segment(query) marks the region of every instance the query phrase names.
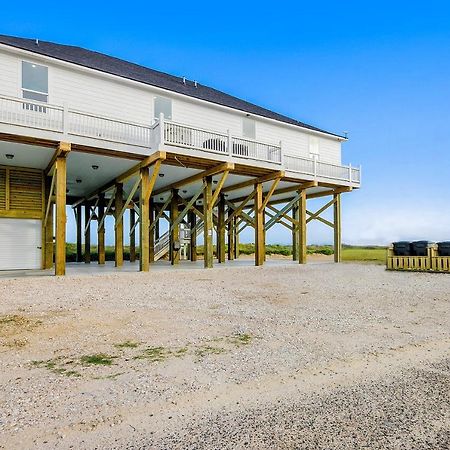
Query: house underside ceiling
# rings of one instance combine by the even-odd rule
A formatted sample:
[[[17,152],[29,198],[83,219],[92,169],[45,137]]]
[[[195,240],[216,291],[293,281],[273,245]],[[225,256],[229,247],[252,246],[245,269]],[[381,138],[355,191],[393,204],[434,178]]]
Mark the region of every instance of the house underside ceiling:
[[[138,163],[137,158],[129,159],[90,152],[85,152],[77,150],[69,152],[67,163],[67,192],[69,199],[74,200],[84,198],[112,181]],[[172,184],[220,164],[222,162],[206,158],[197,158],[169,153],[161,166],[154,190],[159,191]],[[33,168],[44,170],[50,162],[55,152],[54,148],[43,146],[3,141],[0,141],[0,165],[6,165]],[[224,187],[226,199],[230,201],[237,200],[247,197],[253,190],[253,185],[234,190],[227,189],[234,185],[261,177],[277,170],[255,167],[250,164],[236,164],[234,169],[227,178]],[[301,185],[302,179],[295,182],[283,180],[279,182],[277,189],[272,197],[273,201],[287,200],[295,196],[295,188]],[[202,188],[202,180],[180,187],[177,193],[183,198],[189,200]],[[128,196],[137,180],[137,175],[128,179],[124,184],[124,196]],[[155,203],[164,203],[171,192],[167,191],[152,197]],[[328,191],[330,187],[315,187],[308,189],[307,194],[323,191]],[[213,176],[213,191],[223,175],[219,173]],[[268,192],[272,185],[273,181],[263,183],[263,191]],[[292,191],[277,194],[277,191],[293,187]],[[8,159],[5,155],[13,155],[13,159]],[[134,199],[139,199],[137,190]],[[201,206],[202,202],[200,198],[197,203]]]

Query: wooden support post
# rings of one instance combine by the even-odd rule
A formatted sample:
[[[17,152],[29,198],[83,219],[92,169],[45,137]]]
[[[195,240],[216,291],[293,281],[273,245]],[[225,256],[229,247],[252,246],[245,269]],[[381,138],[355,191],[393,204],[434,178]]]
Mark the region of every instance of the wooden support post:
[[[136,260],[136,234],[135,230],[136,218],[136,212],[132,207],[129,211],[130,217],[130,236],[129,253],[130,257],[129,258],[131,263],[134,263]]]
[[[298,204],[294,204],[292,208],[293,229],[292,230],[292,257],[295,262],[299,259],[299,232],[298,225],[295,223],[298,223],[299,217],[299,211]]]
[[[83,257],[82,248],[82,206],[81,204],[76,207],[75,212],[76,212],[75,216],[76,220],[76,262],[81,262]]]
[[[265,219],[266,215],[265,212],[265,208],[263,208],[262,217],[263,224],[262,222],[263,230],[263,239],[264,243],[263,250],[263,261],[266,262],[266,234]]]
[[[203,199],[204,228],[204,268],[213,268],[213,205],[211,204],[212,194],[212,176],[207,176],[204,180],[205,183]]]
[[[298,252],[298,256],[299,264],[306,264],[307,255],[306,228],[306,215],[307,217],[306,208],[306,189],[299,192],[300,196],[298,206]]]
[[[116,184],[115,197],[115,218],[116,222],[115,229],[115,267],[123,267],[124,250],[123,225],[123,220],[120,220],[120,214],[123,207],[124,202],[123,197],[123,185],[120,183]]]
[[[256,194],[254,198],[255,219],[255,266],[262,266],[264,262],[264,248],[265,244],[264,239],[264,220],[263,216],[264,214],[262,206],[263,202],[263,189],[262,183],[256,183],[255,188]]]
[[[234,241],[235,247],[234,245],[235,250],[234,251],[235,259],[238,259],[240,255],[239,232],[239,227],[237,226],[237,222],[238,218],[234,218],[233,220],[234,236]]]
[[[235,222],[233,219],[228,225],[228,259],[229,261],[234,260],[235,254],[235,229],[234,231]],[[231,208],[229,206],[228,210],[228,214],[232,213],[231,212]]]
[[[91,245],[90,220],[91,210],[90,205],[87,201],[84,206],[84,210],[85,228],[84,233],[85,237],[84,258],[84,262],[88,265],[91,261]]]
[[[65,154],[62,154],[56,158],[56,241],[55,264],[55,275],[65,275],[66,259],[66,188],[67,190],[66,158]]]
[[[197,218],[196,214],[192,211],[191,210],[188,214],[188,218],[190,227],[191,234],[190,235],[190,260],[193,262],[197,261],[197,232],[196,228],[197,222]]]
[[[224,263],[225,261],[226,246],[225,245],[225,231],[226,233],[224,222],[225,224],[225,198],[223,194],[219,195],[218,211],[218,215],[217,236],[217,243],[218,263]]]
[[[99,195],[98,208],[98,216],[97,241],[98,263],[100,265],[105,265],[105,231],[104,222],[100,227],[100,222],[101,222],[105,213],[105,197],[104,193]]]
[[[155,260],[155,229],[156,228],[152,227],[149,230],[149,262],[154,264]],[[151,225],[154,223],[155,219],[155,207],[154,202],[150,197],[149,204],[149,224]]]
[[[140,203],[139,207],[140,213],[140,271],[149,271],[149,254],[150,256],[149,247],[149,231],[150,226],[149,219],[150,216],[149,211],[149,193],[150,185],[149,168],[145,167],[140,170],[141,185],[140,192]]]
[[[341,238],[341,200],[339,192],[338,194],[334,194],[334,202],[333,206],[334,216],[334,262],[341,262],[341,251],[342,247]]]
[[[171,228],[170,237],[170,256],[171,264],[174,265],[179,264],[180,260],[180,249],[179,228],[179,224],[176,223],[179,214],[178,205],[178,192],[175,188],[172,192],[172,197],[170,205],[170,224]]]
[[[51,204],[49,210],[46,223],[44,218],[43,229],[44,240],[43,257],[43,263],[42,265],[44,269],[51,269],[53,266],[54,249],[53,238],[53,225],[53,204]],[[48,201],[50,201],[49,196],[51,195],[50,188],[50,179],[47,177],[45,177],[45,204],[47,205]]]

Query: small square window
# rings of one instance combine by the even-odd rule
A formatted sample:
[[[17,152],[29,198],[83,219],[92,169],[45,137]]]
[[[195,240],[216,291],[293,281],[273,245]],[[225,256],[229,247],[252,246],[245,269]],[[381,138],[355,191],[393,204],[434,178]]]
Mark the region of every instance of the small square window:
[[[158,96],[154,98],[154,118],[158,120],[161,113],[163,114],[165,119],[171,120],[172,118],[172,100],[164,97],[160,97]]]
[[[256,137],[256,127],[255,120],[252,119],[244,116],[243,121],[243,136],[250,139],[255,139]]]

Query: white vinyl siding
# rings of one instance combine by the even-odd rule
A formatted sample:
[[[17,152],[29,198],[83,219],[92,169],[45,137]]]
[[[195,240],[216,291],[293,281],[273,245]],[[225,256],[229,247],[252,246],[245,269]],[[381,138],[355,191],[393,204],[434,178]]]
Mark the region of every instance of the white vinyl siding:
[[[19,73],[19,62],[18,58],[8,54],[0,52],[0,93],[7,96],[16,97],[19,95],[21,96],[20,90]]]
[[[2,249],[0,253],[0,270],[31,269],[41,269],[41,264],[42,250],[41,231],[42,227],[41,220],[0,218],[0,248]]]

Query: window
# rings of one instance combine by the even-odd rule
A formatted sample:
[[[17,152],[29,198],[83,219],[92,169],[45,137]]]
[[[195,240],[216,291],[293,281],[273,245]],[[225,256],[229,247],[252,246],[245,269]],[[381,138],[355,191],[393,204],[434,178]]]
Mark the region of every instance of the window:
[[[40,65],[23,61],[22,64],[22,98],[48,103],[48,68]]]
[[[158,97],[158,96],[154,98],[154,118],[158,120],[161,113],[163,114],[165,119],[171,120],[172,118],[172,100],[164,97]]]
[[[255,139],[256,137],[256,130],[255,121],[252,119],[244,116],[243,121],[243,136],[250,139]]]
[[[320,145],[319,138],[316,136],[309,136],[309,153],[311,158],[315,159],[319,159],[320,150]]]

